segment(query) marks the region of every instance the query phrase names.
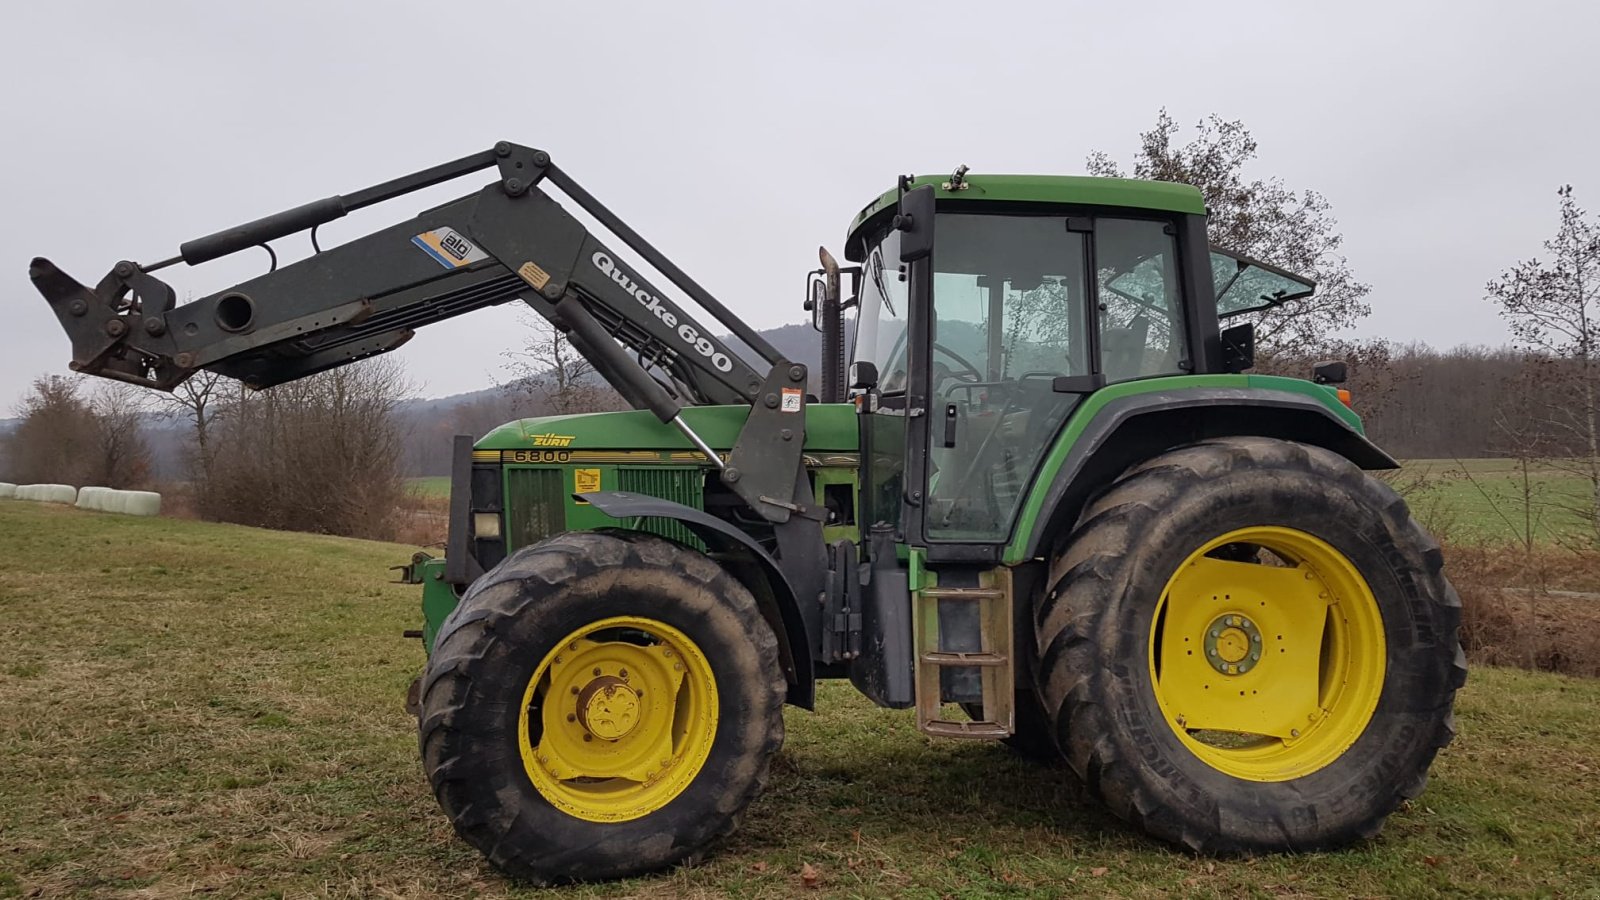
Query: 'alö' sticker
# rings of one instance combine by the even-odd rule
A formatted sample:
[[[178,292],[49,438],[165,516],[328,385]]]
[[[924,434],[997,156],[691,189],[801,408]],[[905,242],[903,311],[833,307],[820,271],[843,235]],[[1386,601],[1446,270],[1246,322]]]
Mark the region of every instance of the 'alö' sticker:
[[[488,254],[453,229],[447,227],[413,236],[412,242],[447,268],[459,268],[488,258]]]

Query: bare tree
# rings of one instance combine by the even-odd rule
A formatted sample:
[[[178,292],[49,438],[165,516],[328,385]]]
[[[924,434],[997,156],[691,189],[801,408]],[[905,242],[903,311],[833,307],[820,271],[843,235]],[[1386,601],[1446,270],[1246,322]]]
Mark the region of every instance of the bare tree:
[[[98,452],[98,437],[94,413],[81,391],[81,380],[75,377],[49,376],[33,380],[31,393],[23,399],[18,409],[20,422],[8,439],[9,479],[20,483],[64,483],[82,486],[96,468],[94,461]]]
[[[117,382],[108,382],[99,386],[89,403],[94,417],[97,453],[94,467],[86,481],[102,486],[121,489],[142,486],[149,481],[151,466],[151,452],[144,434],[144,414],[149,395],[141,389]]]
[[[79,377],[48,376],[34,380],[31,393],[20,403],[20,422],[8,439],[9,479],[24,483],[57,482],[80,486],[91,484],[119,488],[141,486],[149,480],[150,452],[143,431],[141,400],[136,389],[121,384],[104,384],[94,393],[85,397]]]
[[[1258,154],[1257,142],[1241,121],[1228,121],[1213,115],[1197,124],[1195,138],[1181,146],[1174,142],[1181,129],[1163,108],[1153,128],[1143,133],[1131,170],[1134,177],[1189,184],[1201,189],[1209,214],[1208,234],[1211,242],[1315,279],[1319,291],[1311,301],[1292,303],[1254,315],[1259,350],[1265,355],[1290,347],[1307,348],[1321,346],[1327,337],[1368,315],[1370,286],[1357,280],[1340,252],[1342,240],[1328,200],[1315,190],[1293,191],[1276,178],[1250,178],[1245,170]],[[1089,173],[1123,178],[1125,170],[1108,154],[1098,150],[1086,160]]]
[[[213,458],[212,435],[226,408],[225,396],[234,382],[214,372],[201,369],[170,393],[151,392],[152,405],[171,416],[186,420],[190,425],[191,454],[188,466],[190,478],[196,482],[205,480],[209,475]]]
[[[1560,222],[1556,235],[1544,243],[1549,258],[1523,260],[1486,286],[1488,298],[1497,305],[1519,346],[1550,359],[1540,384],[1522,399],[1539,413],[1544,425],[1567,439],[1557,442],[1577,449],[1576,458],[1554,458],[1552,464],[1566,467],[1586,480],[1588,488],[1582,510],[1600,538],[1600,383],[1600,360],[1595,359],[1600,347],[1600,223],[1587,221],[1585,211],[1576,204],[1570,184],[1558,189]]]
[[[529,341],[522,350],[507,352],[513,379],[503,387],[510,393],[520,393],[531,399],[540,414],[565,414],[618,408],[618,397],[601,380],[591,364],[571,343],[567,335],[544,318],[530,312],[523,317],[531,329]]]

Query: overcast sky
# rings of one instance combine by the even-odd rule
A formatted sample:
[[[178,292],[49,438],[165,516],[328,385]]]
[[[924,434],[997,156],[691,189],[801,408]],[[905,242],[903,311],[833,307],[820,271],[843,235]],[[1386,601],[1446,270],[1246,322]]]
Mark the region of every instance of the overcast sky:
[[[1261,145],[1255,173],[1324,193],[1333,205],[1355,275],[1373,285],[1373,314],[1357,333],[1404,341],[1502,343],[1508,335],[1482,294],[1486,280],[1537,252],[1556,227],[1556,187],[1573,182],[1580,202],[1599,209],[1600,74],[1593,53],[1600,6],[1592,3],[822,3],[600,3],[63,2],[8,4],[1,33],[0,291],[7,309],[0,335],[0,416],[39,374],[67,371],[68,340],[25,276],[29,258],[43,254],[91,286],[117,259],[164,259],[184,239],[471,153],[503,138],[541,148],[757,328],[800,320],[803,279],[821,242],[838,252],[851,214],[905,172],[1082,173],[1088,152],[1103,148],[1126,161],[1163,105],[1186,126],[1210,113],[1244,120]],[[425,328],[400,354],[424,397],[491,385],[522,329],[508,307]],[[477,176],[324,226],[324,247],[367,232],[483,184]],[[224,261],[167,270],[181,297],[205,295],[264,270],[265,254],[253,250]],[[302,236],[278,242],[280,255],[293,259],[310,250]]]

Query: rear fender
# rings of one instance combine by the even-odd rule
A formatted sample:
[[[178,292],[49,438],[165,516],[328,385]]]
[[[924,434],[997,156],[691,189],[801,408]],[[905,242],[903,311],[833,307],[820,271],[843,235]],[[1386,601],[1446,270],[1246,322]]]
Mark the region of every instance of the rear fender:
[[[1051,545],[1071,531],[1086,505],[1131,466],[1167,450],[1208,438],[1235,435],[1271,437],[1324,447],[1369,470],[1397,468],[1399,464],[1325,404],[1306,394],[1289,391],[1246,388],[1188,388],[1133,394],[1110,401],[1098,410],[1058,464],[1039,473],[1050,482],[1035,485],[1033,492],[1043,491],[1043,499],[1031,519],[1026,512],[1012,543],[1006,547],[1005,561],[1013,564],[1048,553]]]

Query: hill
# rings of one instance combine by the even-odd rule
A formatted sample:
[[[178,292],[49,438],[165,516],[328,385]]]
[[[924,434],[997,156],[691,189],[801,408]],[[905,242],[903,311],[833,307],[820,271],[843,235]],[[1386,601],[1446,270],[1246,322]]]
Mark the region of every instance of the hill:
[[[0,500],[0,538],[14,562],[0,581],[0,617],[7,650],[0,667],[0,842],[0,896],[163,896],[201,891],[234,896],[521,896],[456,838],[434,804],[417,762],[415,728],[402,707],[404,689],[424,661],[418,643],[400,635],[417,622],[415,589],[388,584],[385,567],[406,560],[410,547],[166,519],[136,519]],[[1346,852],[1253,860],[1206,860],[1172,852],[1132,832],[1081,799],[1066,773],[1021,762],[1000,744],[931,741],[915,733],[910,711],[875,710],[838,681],[824,685],[817,714],[789,710],[787,745],[744,825],[700,866],[638,881],[552,892],[550,896],[694,895],[787,896],[801,889],[801,866],[812,868],[818,896],[992,895],[1405,896],[1584,893],[1600,882],[1599,682],[1490,669],[1476,672],[1458,701],[1459,740],[1440,757],[1427,793],[1393,817],[1381,838]]]

